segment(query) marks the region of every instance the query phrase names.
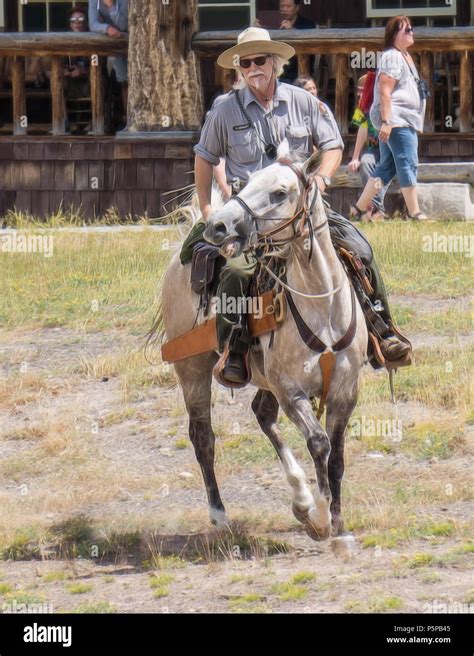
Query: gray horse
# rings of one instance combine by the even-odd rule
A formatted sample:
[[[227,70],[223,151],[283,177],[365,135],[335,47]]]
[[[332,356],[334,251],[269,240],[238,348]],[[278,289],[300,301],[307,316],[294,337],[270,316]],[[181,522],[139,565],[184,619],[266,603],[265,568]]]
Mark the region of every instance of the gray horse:
[[[332,244],[322,200],[315,182],[303,189],[315,158],[302,163],[282,163],[282,158],[290,156],[284,141],[278,151],[278,159],[274,164],[253,174],[237,199],[233,198],[209,216],[205,237],[228,252],[230,244],[246,239],[246,244],[261,241],[267,233],[278,231],[278,242],[287,244],[281,249],[286,271],[285,283],[290,290],[297,310],[312,333],[330,347],[346,334],[353,315],[356,322],[353,338],[346,347],[335,352],[335,364],[326,403],[326,424],[325,429],[314,414],[312,399],[321,397],[324,378],[318,365],[320,355],[306,345],[299,333],[293,314],[289,313],[274,335],[270,349],[270,335],[261,336],[259,347],[251,349],[249,360],[252,375],[251,384],[259,388],[252,402],[252,409],[262,430],[270,439],[283,465],[292,493],[292,511],[313,539],[323,539],[331,535],[340,536],[343,532],[341,509],[341,486],[344,469],[344,433],[357,401],[359,373],[367,359],[367,332],[365,320],[358,302],[353,307],[353,297],[349,280]],[[175,368],[182,388],[189,419],[189,434],[204,478],[212,523],[221,526],[228,523],[214,471],[214,435],[211,422],[211,394],[212,372],[219,356],[215,351],[176,363]],[[182,266],[176,254],[165,273],[162,289],[162,316],[167,339],[172,339],[193,327],[200,300],[190,288],[190,265]],[[277,421],[280,407],[303,434],[316,469],[317,485],[312,495],[303,470],[282,437]],[[303,198],[310,209],[306,226],[295,231],[295,221],[288,225],[288,217],[301,216]]]

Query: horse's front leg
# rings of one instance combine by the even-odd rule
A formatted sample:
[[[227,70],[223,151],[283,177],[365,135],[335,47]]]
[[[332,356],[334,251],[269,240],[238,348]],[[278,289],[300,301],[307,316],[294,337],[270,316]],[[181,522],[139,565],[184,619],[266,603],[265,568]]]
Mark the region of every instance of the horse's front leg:
[[[314,539],[323,539],[329,536],[331,528],[331,515],[330,511],[331,499],[328,470],[328,461],[331,448],[328,436],[315,416],[310,399],[301,392],[284,399],[280,399],[280,404],[288,416],[304,435],[309,450],[315,464],[317,479],[317,486],[315,490],[313,503],[311,507],[293,505],[293,511],[296,517],[305,524],[308,534]]]
[[[341,499],[341,488],[344,471],[344,447],[345,431],[352,413],[357,403],[357,394],[355,392],[352,398],[343,400],[333,400],[328,402],[327,409],[326,430],[330,439],[331,449],[328,464],[329,480],[332,497],[331,509],[332,521],[332,531],[335,536],[340,535],[344,533],[344,527],[342,518]]]
[[[295,517],[305,525],[309,525],[308,512],[314,508],[314,501],[303,470],[296,460],[291,450],[284,441],[279,429],[277,421],[279,406],[277,399],[270,391],[259,390],[252,403],[252,408],[263,432],[268,436],[282,463],[289,483],[292,489],[293,497],[292,506]]]

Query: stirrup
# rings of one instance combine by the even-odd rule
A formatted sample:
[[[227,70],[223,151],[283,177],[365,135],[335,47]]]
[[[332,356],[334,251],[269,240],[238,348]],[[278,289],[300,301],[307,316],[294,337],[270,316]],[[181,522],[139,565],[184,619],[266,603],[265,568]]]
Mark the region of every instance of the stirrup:
[[[213,370],[213,374],[216,380],[224,386],[235,389],[244,387],[250,382],[251,376],[251,372],[249,364],[249,354],[250,346],[246,326],[242,324],[235,324],[232,328],[231,334],[225,344],[223,352]],[[225,376],[225,369],[228,359],[231,354],[237,354],[241,356],[245,371],[241,381],[228,380]]]
[[[388,360],[383,354],[380,345],[381,340],[388,338],[386,337],[382,337],[375,331],[369,330],[369,361],[374,369],[379,369],[384,367],[389,371],[405,366],[410,366],[412,363],[413,348],[411,342],[403,335],[397,329],[392,322],[389,322],[390,330],[391,334],[397,337],[402,342],[408,346],[409,350],[401,357],[396,360]]]
[[[244,376],[240,382],[234,380],[230,380],[225,377],[225,367],[231,354],[228,343],[227,343],[221,356],[220,357],[213,370],[213,374],[218,383],[226,387],[233,389],[239,389],[245,387],[250,382],[251,374],[248,360],[249,356],[248,350],[245,354],[238,354],[242,356],[245,372]]]

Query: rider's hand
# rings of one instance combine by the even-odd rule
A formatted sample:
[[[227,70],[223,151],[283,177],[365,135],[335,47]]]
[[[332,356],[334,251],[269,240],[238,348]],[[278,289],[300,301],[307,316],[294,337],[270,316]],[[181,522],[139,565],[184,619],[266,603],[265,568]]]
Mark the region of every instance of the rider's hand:
[[[360,165],[360,160],[358,159],[353,159],[349,162],[348,166],[348,170],[354,173],[359,169]]]
[[[392,126],[384,123],[381,128],[379,132],[379,139],[382,143],[386,143],[389,139],[391,134],[392,128]]]
[[[203,220],[207,222],[208,217],[211,212],[212,212],[212,208],[210,204],[207,205],[203,207],[201,211]]]
[[[292,29],[293,25],[291,21],[287,20],[283,20],[280,25],[280,29]]]

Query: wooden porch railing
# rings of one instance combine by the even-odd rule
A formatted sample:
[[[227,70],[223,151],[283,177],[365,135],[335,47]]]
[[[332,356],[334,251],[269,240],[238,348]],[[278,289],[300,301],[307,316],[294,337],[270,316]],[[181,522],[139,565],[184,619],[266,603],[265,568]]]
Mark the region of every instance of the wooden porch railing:
[[[309,55],[336,55],[335,116],[342,133],[346,135],[349,125],[349,92],[348,79],[353,70],[350,63],[355,53],[362,52],[366,54],[383,50],[384,28],[355,28],[348,29],[274,30],[270,31],[272,39],[285,41],[295,48],[298,58],[299,74],[306,74],[309,68],[308,63]],[[460,52],[459,89],[459,132],[472,132],[472,53],[474,49],[474,26],[467,27],[440,28],[419,27],[415,29],[415,44],[409,51],[420,54],[420,75],[429,83],[431,94],[427,107],[425,121],[425,133],[435,132],[435,116],[434,53]],[[237,42],[238,31],[213,32],[199,32],[193,38],[192,47],[201,58],[216,59],[219,53]]]
[[[24,57],[51,57],[52,64],[50,81],[52,112],[52,135],[63,135],[66,131],[66,120],[64,99],[63,64],[62,58],[66,56],[91,56],[90,76],[91,92],[92,124],[93,133],[97,135],[104,134],[104,102],[101,58],[110,55],[125,54],[127,50],[127,38],[114,39],[94,33],[0,33],[0,57],[13,58],[12,69],[13,135],[27,135],[27,127],[22,119],[26,114],[25,74]]]

